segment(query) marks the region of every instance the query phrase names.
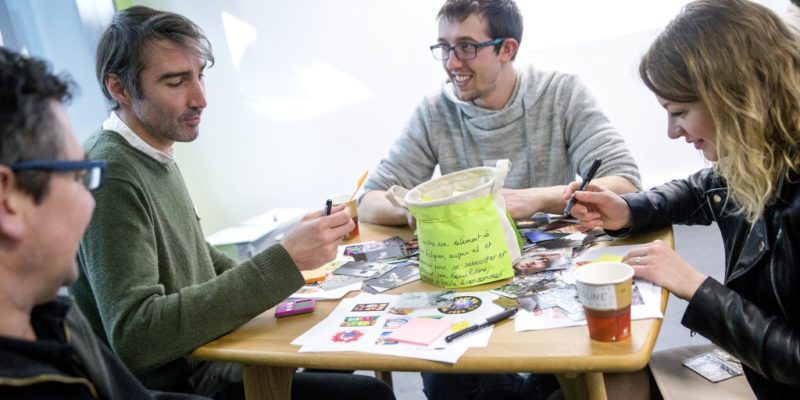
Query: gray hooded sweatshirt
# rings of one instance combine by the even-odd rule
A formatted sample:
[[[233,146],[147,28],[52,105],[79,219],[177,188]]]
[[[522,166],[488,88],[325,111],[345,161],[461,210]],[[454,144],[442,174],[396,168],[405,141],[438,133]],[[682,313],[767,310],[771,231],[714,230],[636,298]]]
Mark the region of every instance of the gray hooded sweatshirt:
[[[442,175],[473,167],[491,165],[498,159],[511,159],[511,166],[504,187],[517,189],[561,185],[572,182],[577,174],[585,174],[595,159],[602,159],[603,163],[595,177],[621,176],[641,189],[640,178],[636,164],[623,139],[602,112],[597,102],[576,76],[556,72],[538,71],[531,67],[519,73],[516,87],[508,103],[500,110],[488,110],[458,99],[449,81],[435,94],[426,97],[416,110],[402,133],[390,150],[388,157],[382,160],[365,185],[366,190],[385,190],[395,184],[409,189],[430,179],[438,163]]]

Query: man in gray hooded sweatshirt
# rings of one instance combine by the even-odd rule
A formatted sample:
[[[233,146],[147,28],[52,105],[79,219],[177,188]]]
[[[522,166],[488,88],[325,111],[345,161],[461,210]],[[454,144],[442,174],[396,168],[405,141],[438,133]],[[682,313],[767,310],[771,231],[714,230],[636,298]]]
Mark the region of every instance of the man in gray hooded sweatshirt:
[[[402,133],[365,185],[367,192],[361,200],[359,212],[362,221],[390,225],[402,225],[411,220],[406,211],[392,206],[385,197],[385,192],[391,185],[399,185],[409,189],[430,179],[438,163],[442,175],[477,166],[492,165],[498,159],[511,159],[511,167],[502,194],[513,218],[526,218],[537,212],[561,213],[565,207],[564,188],[578,174],[584,175],[596,158],[603,161],[593,182],[618,193],[633,192],[641,187],[638,169],[622,138],[602,112],[596,101],[576,76],[527,68],[516,68],[513,62],[521,41],[523,27],[521,14],[513,0],[448,0],[439,11],[439,42],[431,47],[434,57],[441,60],[449,79],[438,92],[425,98],[416,110]]]

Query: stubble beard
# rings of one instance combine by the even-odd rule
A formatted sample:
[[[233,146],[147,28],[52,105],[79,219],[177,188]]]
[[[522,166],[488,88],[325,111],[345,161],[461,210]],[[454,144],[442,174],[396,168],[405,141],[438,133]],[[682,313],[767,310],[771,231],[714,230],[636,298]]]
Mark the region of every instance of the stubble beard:
[[[194,127],[182,127],[180,122],[186,113],[185,113],[175,119],[167,113],[163,112],[161,108],[154,104],[146,101],[142,106],[137,114],[139,114],[141,123],[153,136],[174,142],[190,142],[195,140],[199,133],[199,125]]]

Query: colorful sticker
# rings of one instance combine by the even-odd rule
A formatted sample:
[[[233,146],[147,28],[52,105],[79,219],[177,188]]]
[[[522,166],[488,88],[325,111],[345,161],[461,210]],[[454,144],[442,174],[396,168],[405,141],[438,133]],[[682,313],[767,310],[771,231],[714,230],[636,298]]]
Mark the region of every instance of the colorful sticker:
[[[363,327],[372,326],[376,323],[380,316],[347,316],[344,320],[340,325],[340,327]]]
[[[330,339],[336,343],[348,343],[355,342],[361,339],[361,338],[365,334],[361,331],[357,330],[347,330],[343,331],[339,331]]]
[[[408,320],[404,318],[390,318],[388,319],[387,319],[383,327],[383,329],[396,329],[402,326],[408,322]]]
[[[459,321],[461,322],[454,323],[449,329],[453,332],[457,332],[466,328],[470,326],[472,324],[468,321]]]
[[[398,344],[398,341],[390,339],[386,337],[394,332],[390,331],[385,331],[383,332],[382,332],[380,337],[376,340],[376,345],[393,345]]]
[[[482,304],[482,300],[478,297],[472,296],[458,296],[453,299],[451,306],[445,307],[441,307],[437,309],[444,314],[462,314],[467,313],[473,311],[478,308]]]
[[[367,303],[363,304],[358,304],[351,310],[354,312],[365,312],[382,311],[387,308],[389,303]]]

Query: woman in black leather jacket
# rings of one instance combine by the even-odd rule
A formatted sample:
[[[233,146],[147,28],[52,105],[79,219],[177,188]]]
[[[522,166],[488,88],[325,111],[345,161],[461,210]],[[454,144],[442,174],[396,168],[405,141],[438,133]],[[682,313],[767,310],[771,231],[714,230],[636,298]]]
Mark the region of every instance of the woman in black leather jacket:
[[[742,361],[748,381],[757,397],[781,399],[800,398],[800,249],[800,56],[797,43],[778,17],[764,7],[746,0],[711,1],[702,0],[688,4],[652,45],[640,63],[640,76],[668,113],[668,137],[686,139],[714,165],[683,180],[677,180],[645,192],[619,196],[595,186],[574,194],[578,201],[572,212],[584,225],[602,227],[617,234],[630,233],[676,224],[709,224],[716,220],[724,241],[726,256],[725,285],[699,273],[664,242],[653,242],[631,251],[623,260],[634,267],[636,275],[661,285],[677,296],[690,302],[681,322]],[[569,198],[578,185],[572,184],[564,197]]]

